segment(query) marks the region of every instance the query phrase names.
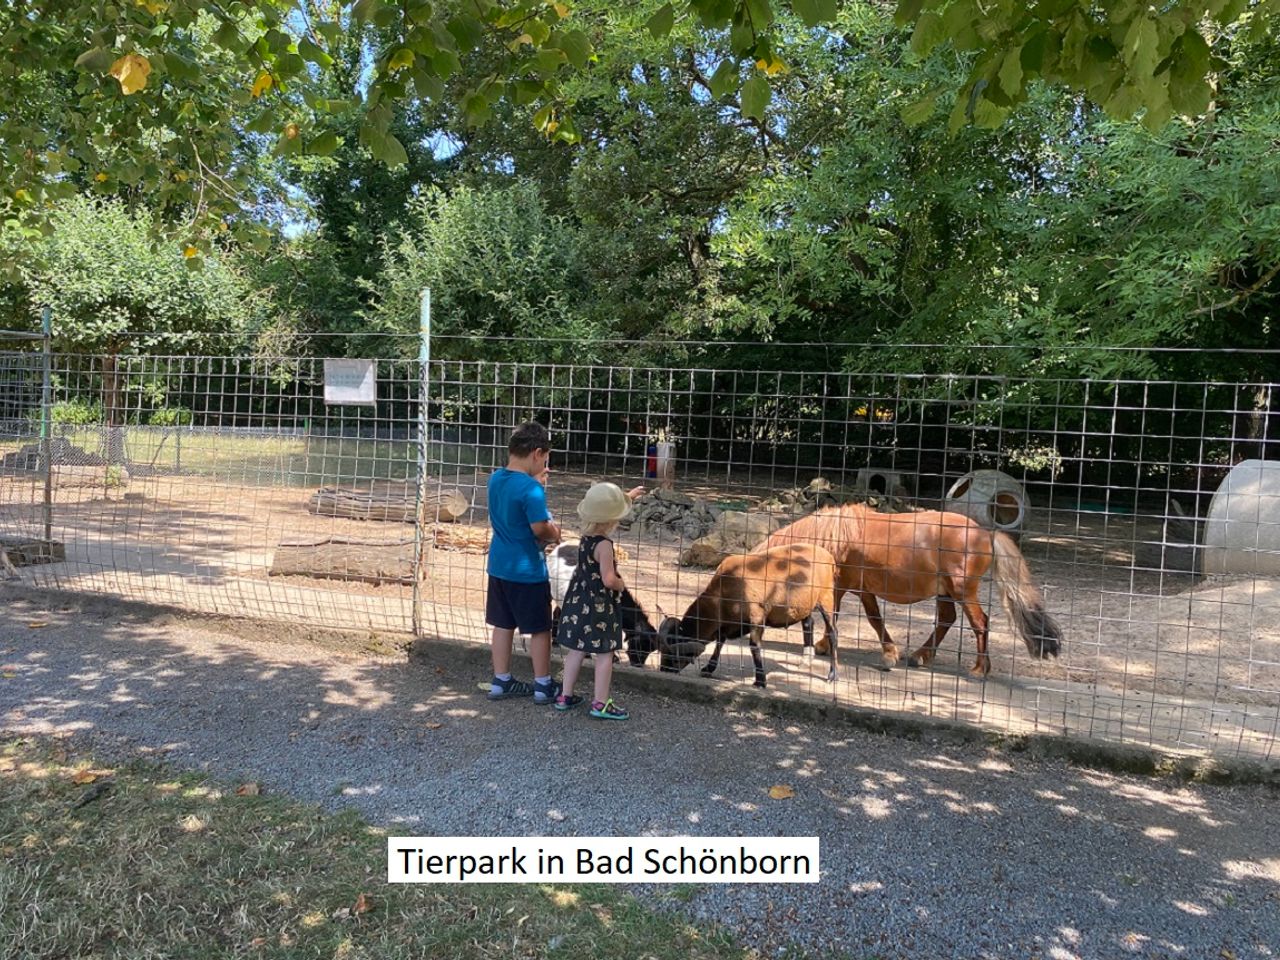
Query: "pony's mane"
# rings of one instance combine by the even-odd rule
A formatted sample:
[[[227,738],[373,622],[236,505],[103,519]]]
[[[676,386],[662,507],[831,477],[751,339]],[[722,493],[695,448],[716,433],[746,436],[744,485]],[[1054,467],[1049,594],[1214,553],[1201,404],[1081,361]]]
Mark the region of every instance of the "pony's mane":
[[[862,542],[867,507],[857,503],[847,503],[842,505],[826,507],[806,516],[802,517],[771,535],[768,540],[769,547],[800,541],[823,547],[839,561],[846,548]]]

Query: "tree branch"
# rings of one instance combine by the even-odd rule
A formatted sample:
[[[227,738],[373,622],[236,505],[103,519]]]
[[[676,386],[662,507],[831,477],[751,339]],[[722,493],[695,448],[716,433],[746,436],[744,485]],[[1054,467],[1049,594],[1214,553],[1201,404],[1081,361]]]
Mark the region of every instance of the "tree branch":
[[[1199,308],[1191,312],[1190,316],[1199,316],[1212,313],[1219,310],[1227,309],[1236,305],[1265,286],[1280,273],[1280,262],[1277,262],[1274,266],[1260,277],[1256,282],[1225,301]]]

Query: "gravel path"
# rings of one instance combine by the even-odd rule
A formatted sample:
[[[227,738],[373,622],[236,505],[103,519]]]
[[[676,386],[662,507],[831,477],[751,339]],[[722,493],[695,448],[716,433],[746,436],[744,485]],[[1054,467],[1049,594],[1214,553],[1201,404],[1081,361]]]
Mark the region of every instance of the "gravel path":
[[[577,835],[819,835],[825,880],[819,885],[699,886],[679,909],[729,925],[768,956],[796,944],[819,956],[841,951],[853,958],[1272,958],[1280,956],[1280,801],[1266,788],[1183,786],[1033,761],[946,740],[918,742],[630,694],[631,723],[607,725],[522,702],[491,704],[476,690],[477,670],[454,663],[351,655],[286,626],[206,622],[95,600],[51,601],[22,591],[0,589],[0,728],[9,733],[71,733],[85,738],[108,759],[141,753],[228,779],[251,779],[330,809],[353,805],[371,820],[412,834]],[[774,783],[793,786],[794,799],[769,799]]]

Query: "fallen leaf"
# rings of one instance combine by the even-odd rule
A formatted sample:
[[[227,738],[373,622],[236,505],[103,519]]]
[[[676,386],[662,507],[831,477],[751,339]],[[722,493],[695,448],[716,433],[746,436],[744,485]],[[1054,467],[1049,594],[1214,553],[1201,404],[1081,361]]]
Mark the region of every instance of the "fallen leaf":
[[[340,920],[348,918],[351,914],[351,909],[345,906],[334,911],[331,916],[331,919]]]
[[[425,724],[427,729],[432,730],[436,730],[442,728],[443,724],[439,722],[429,722]]]
[[[364,893],[360,893],[358,896],[352,909],[352,913],[358,915],[366,913],[370,911],[374,908],[374,900]]]
[[[26,622],[27,627],[33,629],[43,628],[49,625],[48,621],[42,621],[34,620]]]
[[[256,796],[260,795],[261,791],[260,785],[255,782],[247,782],[236,788],[235,793],[238,796]]]
[[[435,674],[438,676],[444,676],[446,670],[441,666],[437,666],[435,669]]]
[[[16,672],[7,670],[0,673],[0,677],[4,679],[13,679],[17,676]]]
[[[149,61],[144,57],[135,53],[130,53],[118,59],[113,63],[109,73],[120,82],[123,94],[127,96],[137,92],[145,87],[151,68]]]
[[[787,785],[780,784],[771,786],[768,792],[770,798],[777,800],[793,798],[796,795],[794,789]]]
[[[254,937],[249,943],[249,947],[258,947],[263,946],[266,942],[266,938],[262,937]]]
[[[74,784],[81,785],[91,784],[98,779],[98,774],[90,770],[82,770],[74,774],[71,779]]]

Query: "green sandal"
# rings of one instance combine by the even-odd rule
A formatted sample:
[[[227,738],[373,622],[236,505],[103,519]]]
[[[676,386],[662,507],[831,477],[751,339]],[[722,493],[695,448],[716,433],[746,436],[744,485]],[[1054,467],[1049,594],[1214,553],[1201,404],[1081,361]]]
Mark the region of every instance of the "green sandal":
[[[594,702],[590,711],[590,716],[598,719],[615,720],[628,720],[629,714],[617,705],[612,698],[602,704],[598,701]]]

